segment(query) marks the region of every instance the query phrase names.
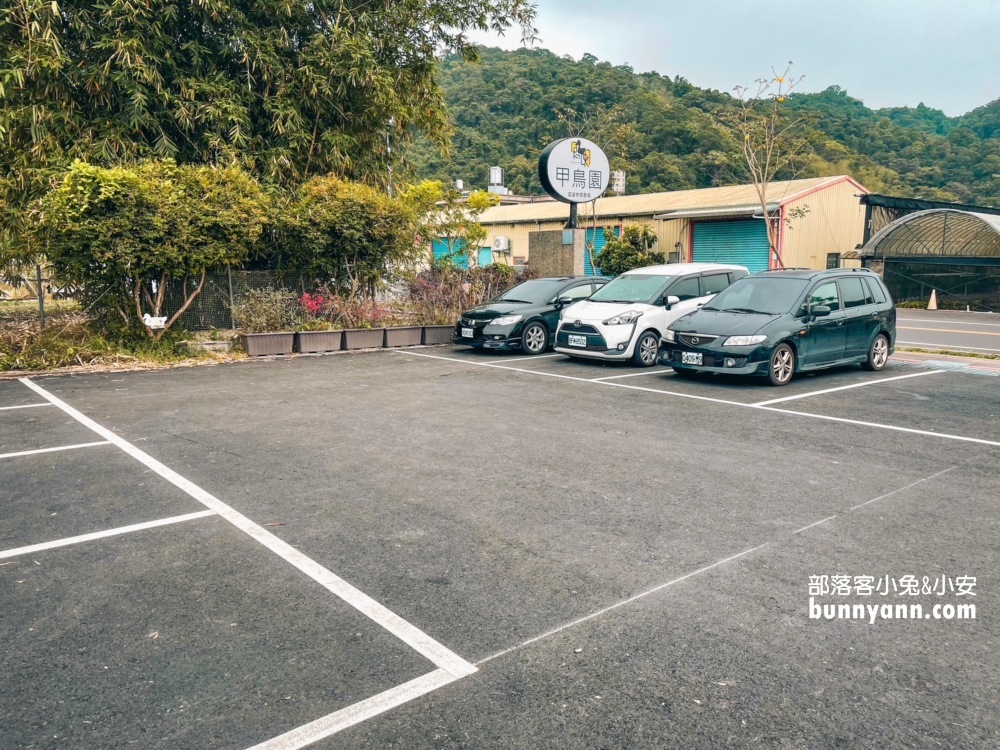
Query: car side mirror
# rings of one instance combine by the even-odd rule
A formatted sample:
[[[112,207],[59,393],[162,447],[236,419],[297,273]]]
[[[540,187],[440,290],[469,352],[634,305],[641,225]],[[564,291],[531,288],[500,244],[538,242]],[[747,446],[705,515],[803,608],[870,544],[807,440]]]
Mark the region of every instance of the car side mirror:
[[[560,297],[556,299],[555,304],[560,307],[562,307],[571,304],[574,300],[569,297]]]
[[[814,318],[829,316],[831,313],[831,308],[828,306],[818,306],[811,308],[810,315]]]
[[[669,295],[664,298],[664,305],[665,309],[670,310],[672,306],[677,304],[681,301],[680,298],[674,295]]]

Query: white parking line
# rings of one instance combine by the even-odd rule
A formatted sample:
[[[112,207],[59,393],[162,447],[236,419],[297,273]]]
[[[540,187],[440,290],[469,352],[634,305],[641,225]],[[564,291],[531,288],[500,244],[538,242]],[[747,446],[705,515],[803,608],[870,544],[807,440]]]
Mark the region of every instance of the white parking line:
[[[285,733],[263,743],[254,746],[248,750],[298,750],[345,729],[453,682],[457,679],[444,670],[440,669],[423,676]]]
[[[951,467],[938,472],[932,475],[919,480],[893,491],[880,496],[873,499],[852,507],[850,510],[854,510],[891,496],[922,483],[928,481],[960,467],[956,466]]]
[[[743,556],[767,546],[771,543],[767,542],[759,546],[724,559],[615,604],[546,632],[489,656],[476,662],[477,667],[536,642],[594,618],[636,600],[691,577]],[[953,466],[876,498],[849,509],[853,510],[885,498],[942,475],[959,467]],[[792,535],[797,534],[838,517],[836,514],[815,522],[790,533]],[[777,538],[774,543],[781,542]]]
[[[824,415],[787,410],[764,406],[751,406],[761,410],[829,421],[901,432],[945,439],[995,446],[1000,446],[1000,442],[939,432],[909,428]]]
[[[458,359],[453,357],[444,357],[419,353],[410,351],[399,353],[416,356],[465,364],[476,365],[517,372],[578,382],[595,384],[641,391],[660,393],[677,397],[723,404],[741,406],[749,406],[748,404],[720,399],[677,392],[647,388],[572,376],[525,369]]]
[[[26,378],[20,381],[85,426],[100,435],[171,483],[215,512],[391,633],[439,667],[458,679],[478,671],[475,667],[417,628],[262,527],[114,433],[108,430]]]
[[[834,515],[829,517],[813,523],[799,529],[790,533],[797,534],[801,532],[823,523],[837,517],[838,516]]]
[[[30,408],[45,407],[52,405],[48,403],[37,403],[33,404],[21,405],[12,406],[0,407],[0,411],[1,411]]]
[[[869,386],[899,380],[943,373],[945,370],[929,370],[927,371],[869,381],[821,390],[753,403],[754,406],[766,406],[771,404],[778,403],[856,388]]]
[[[0,459],[62,451],[72,450],[76,449],[106,445],[111,441],[94,442],[81,444],[61,446],[55,447],[0,454]]]
[[[466,364],[477,365],[517,372],[599,385],[661,394],[689,399],[796,416],[901,432],[939,438],[995,446],[1000,446],[1000,442],[933,431],[922,430],[824,415],[781,409],[771,406],[739,402],[696,395],[642,387],[601,380],[594,380],[538,371],[475,362],[453,358],[407,352],[405,354]]]
[[[505,358],[504,361],[508,362],[517,361],[534,360],[550,358],[557,357],[561,357],[565,355],[555,353],[557,354],[541,355],[537,355],[521,357],[509,359]]]
[[[770,543],[766,543],[728,557],[628,598],[590,614],[558,627],[489,656],[475,663],[477,667],[483,664],[582,623],[595,618],[692,577],[766,547]]]
[[[601,377],[597,378],[592,378],[590,382],[597,382],[615,379],[628,378],[645,375],[655,374],[666,375],[674,375],[673,370],[669,370],[660,368],[658,369],[650,369],[642,372],[619,375]]]
[[[214,509],[177,516],[96,532],[8,550],[0,552],[0,559],[71,545],[75,544],[129,533],[216,515]]]

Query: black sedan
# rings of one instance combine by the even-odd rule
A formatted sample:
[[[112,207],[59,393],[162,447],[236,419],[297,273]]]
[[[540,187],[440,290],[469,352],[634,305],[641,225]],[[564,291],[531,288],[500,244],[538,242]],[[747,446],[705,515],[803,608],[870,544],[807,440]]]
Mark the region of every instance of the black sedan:
[[[485,349],[521,351],[529,355],[541,354],[551,345],[558,323],[559,311],[566,306],[588,297],[611,279],[592,276],[573,277],[566,276],[532,279],[518,284],[486,303],[463,312],[456,326],[453,339],[454,343]]]
[[[896,316],[893,302],[879,276],[865,269],[835,269],[826,271],[793,270],[757,273],[734,283],[701,308],[671,323],[660,343],[659,361],[683,376],[702,371],[764,376],[776,387],[789,383],[795,373],[857,363],[872,371],[882,371],[894,349]]]

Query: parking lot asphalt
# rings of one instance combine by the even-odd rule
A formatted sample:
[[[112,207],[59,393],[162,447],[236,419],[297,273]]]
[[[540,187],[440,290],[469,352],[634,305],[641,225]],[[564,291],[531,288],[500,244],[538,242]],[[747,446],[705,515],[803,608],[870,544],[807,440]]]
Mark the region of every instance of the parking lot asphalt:
[[[3,747],[251,747],[330,715],[355,715],[336,733],[290,736],[272,747],[722,747],[996,747],[1000,742],[996,608],[1000,411],[995,378],[922,365],[868,373],[854,367],[802,378],[779,390],[754,380],[712,377],[684,381],[673,374],[544,357],[525,359],[435,347],[158,372],[37,378],[35,384],[151,458],[144,463],[113,444],[0,459],[0,632],[0,733]],[[976,576],[976,598],[933,594],[818,597],[820,603],[976,603],[976,619],[811,619],[809,577],[837,574],[878,578]],[[478,669],[381,711],[364,702],[441,667],[382,625],[390,621],[295,568],[285,543]],[[58,405],[0,411],[0,455],[103,440]],[[208,516],[3,558],[3,550],[202,511]],[[155,465],[159,462],[257,526],[236,526]],[[0,382],[0,408],[44,402],[44,396],[15,381]]]

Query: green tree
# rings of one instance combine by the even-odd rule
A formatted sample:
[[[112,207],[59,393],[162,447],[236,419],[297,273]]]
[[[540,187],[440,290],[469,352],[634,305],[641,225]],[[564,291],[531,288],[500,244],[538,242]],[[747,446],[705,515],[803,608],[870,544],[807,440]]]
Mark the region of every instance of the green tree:
[[[270,213],[268,196],[254,180],[238,167],[179,166],[169,161],[152,161],[126,167],[101,168],[78,161],[62,176],[33,213],[32,237],[39,247],[43,246],[57,281],[75,288],[83,305],[93,308],[108,321],[133,330],[142,326],[144,316],[167,317],[163,328],[145,327],[148,334],[158,341],[202,290],[208,268],[242,263],[259,237]],[[163,305],[170,284],[179,284],[184,298],[181,307],[168,317]]]
[[[547,143],[568,133],[565,120],[569,112],[594,113],[620,106],[621,123],[635,129],[627,141],[628,194],[728,185],[748,181],[738,168],[743,156],[739,141],[719,123],[717,115],[737,109],[739,100],[727,93],[698,88],[678,75],[672,78],[656,72],[637,73],[624,66],[614,66],[591,55],[575,60],[546,51],[483,49],[480,64],[470,65],[458,56],[447,56],[440,65],[439,77],[454,130],[451,150],[446,153],[423,138],[406,155],[418,176],[448,183],[460,178],[473,185],[485,185],[490,165],[507,167],[508,187],[519,193],[542,193],[537,177],[537,156]],[[899,195],[1000,205],[1000,100],[956,118],[926,107],[873,110],[835,85],[819,93],[792,93],[783,104],[789,120],[806,120],[796,135],[809,143],[802,153],[806,163],[781,172],[778,180],[798,172],[801,177],[849,174],[871,190]]]
[[[18,242],[25,208],[47,190],[49,180],[78,159],[106,166],[141,158],[171,158],[180,163],[229,163],[234,158],[263,180],[292,185],[326,172],[382,186],[390,179],[391,167],[418,132],[444,148],[450,131],[435,74],[439,50],[448,49],[471,62],[479,51],[466,35],[469,30],[503,31],[519,24],[529,37],[535,9],[528,0],[191,0],[9,0],[0,7],[0,266],[30,263],[37,248]]]
[[[418,234],[426,242],[440,241],[446,244],[447,252],[439,259],[430,258],[431,265],[440,264],[455,265],[458,256],[466,256],[466,266],[469,259],[487,237],[489,231],[478,221],[485,210],[499,203],[499,196],[485,191],[473,191],[467,197],[455,188],[445,188],[439,181],[424,181],[409,188],[403,196],[419,215],[420,219]]]
[[[602,275],[609,276],[617,276],[627,271],[652,265],[662,264],[666,262],[664,254],[651,249],[657,242],[657,236],[648,225],[632,225],[624,227],[621,237],[615,237],[611,227],[605,227],[606,244],[594,260],[594,264],[599,268]]]
[[[285,212],[282,222],[283,232],[290,246],[289,257],[294,266],[334,285],[350,296],[373,298],[378,290],[410,270],[423,252],[415,243],[416,215],[411,205],[402,199],[391,197],[384,191],[359,183],[346,181],[332,176],[312,178],[301,185]]]

